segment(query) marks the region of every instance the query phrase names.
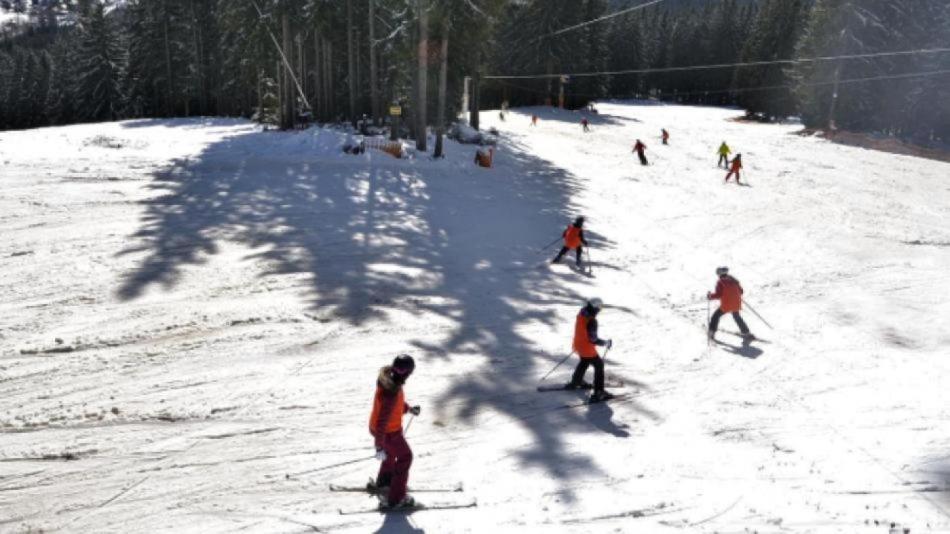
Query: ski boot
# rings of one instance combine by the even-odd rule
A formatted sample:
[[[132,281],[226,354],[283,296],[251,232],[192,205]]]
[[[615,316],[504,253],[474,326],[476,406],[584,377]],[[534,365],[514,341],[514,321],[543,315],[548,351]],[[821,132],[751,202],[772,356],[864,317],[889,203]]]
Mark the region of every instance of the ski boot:
[[[606,401],[614,397],[614,395],[604,390],[603,390],[593,392],[591,395],[588,402],[591,403],[596,403]]]

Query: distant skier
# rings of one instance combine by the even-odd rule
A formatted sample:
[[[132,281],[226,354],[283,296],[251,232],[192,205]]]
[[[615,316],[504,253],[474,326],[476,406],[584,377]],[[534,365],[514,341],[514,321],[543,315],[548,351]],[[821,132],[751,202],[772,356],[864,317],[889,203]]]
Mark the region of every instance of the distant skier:
[[[731,154],[731,150],[724,140],[718,149],[719,159],[717,166],[721,166],[724,168],[728,168],[729,156]]]
[[[537,126],[538,122],[538,118],[539,119],[537,115],[532,115],[531,120],[531,126]]]
[[[590,132],[589,122],[587,118],[585,116],[581,121],[582,129],[583,127],[583,132],[587,133]]]
[[[583,246],[588,245],[583,230],[583,226],[586,219],[582,216],[578,216],[572,224],[567,227],[562,234],[564,244],[561,249],[551,263],[558,263],[563,256],[570,250],[576,250],[576,265],[581,268],[582,260]]]
[[[644,152],[647,147],[638,138],[633,148],[633,149],[637,154],[639,158],[641,165],[648,166],[648,161],[646,157]]]
[[[583,380],[589,366],[594,365],[594,377],[593,392],[590,397],[590,402],[597,402],[610,399],[613,395],[605,391],[604,362],[597,352],[597,346],[604,346],[608,349],[612,347],[612,340],[604,340],[598,337],[598,324],[596,318],[603,306],[602,300],[598,298],[591,298],[580,311],[576,317],[573,344],[573,349],[578,355],[580,360],[572,376],[571,382],[566,386],[570,389],[583,389],[591,386]]]
[[[737,279],[728,274],[728,267],[717,267],[716,272],[719,278],[714,293],[707,293],[707,300],[720,300],[720,306],[712,315],[708,328],[708,336],[710,340],[714,340],[720,318],[726,313],[731,313],[744,339],[755,339],[740,314],[742,303],[743,288]]]
[[[664,128],[662,129],[661,130],[661,134],[662,144],[664,145],[668,145],[668,141],[670,136],[668,131]]]
[[[377,489],[388,488],[386,506],[393,508],[411,507],[415,505],[414,499],[407,495],[408,477],[413,458],[412,453],[403,435],[402,418],[404,413],[420,414],[420,407],[406,404],[402,386],[414,370],[415,365],[412,356],[404,354],[396,357],[391,365],[382,367],[379,372],[373,407],[369,423],[370,432],[373,436],[376,450],[376,458],[382,462],[375,482]]]
[[[503,122],[506,120],[505,117],[504,111],[499,111],[499,119]]]
[[[730,177],[734,174],[736,178],[736,183],[741,185],[740,178],[740,171],[743,167],[742,168],[741,154],[737,154],[735,158],[732,160],[730,168],[728,173],[725,178],[725,182],[728,182]]]

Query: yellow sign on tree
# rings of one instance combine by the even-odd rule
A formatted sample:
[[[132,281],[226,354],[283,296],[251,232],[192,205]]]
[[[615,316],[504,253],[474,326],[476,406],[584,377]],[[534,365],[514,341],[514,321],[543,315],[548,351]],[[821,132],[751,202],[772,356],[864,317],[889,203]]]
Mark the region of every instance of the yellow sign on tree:
[[[391,106],[389,110],[391,116],[401,116],[401,111],[402,111],[400,106]]]

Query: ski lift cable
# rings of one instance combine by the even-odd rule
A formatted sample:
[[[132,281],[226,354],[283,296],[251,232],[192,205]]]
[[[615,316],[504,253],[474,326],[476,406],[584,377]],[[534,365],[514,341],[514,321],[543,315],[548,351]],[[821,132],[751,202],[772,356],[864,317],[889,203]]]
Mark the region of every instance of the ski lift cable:
[[[652,0],[645,3],[641,4],[590,20],[549,33],[536,38],[531,42],[536,42],[549,37],[559,35],[565,33],[593,24],[600,22],[619,16],[638,10],[657,4],[665,0]]]
[[[558,78],[563,76],[576,77],[587,77],[632,74],[675,72],[761,66],[780,64],[796,64],[840,60],[866,59],[884,57],[892,57],[923,54],[936,54],[950,52],[950,47],[944,48],[933,48],[858,54],[852,54],[833,56],[822,56],[811,58],[800,58],[776,60],[719,64],[638,69],[568,74],[501,75],[490,75],[480,77],[484,79],[535,79]]]
[[[745,87],[726,89],[715,89],[668,93],[677,96],[685,96],[715,94],[729,94],[781,89],[793,89],[801,87],[815,87],[832,85],[836,83],[845,84],[859,83],[875,81],[916,78],[945,75],[950,74],[950,69],[946,70],[925,71],[879,76],[844,79],[836,81],[828,81],[778,85],[754,87]],[[497,83],[539,94],[548,94],[548,92],[509,82],[496,78]],[[574,96],[594,98],[627,98],[630,96],[609,96],[579,93],[570,93]]]
[[[263,22],[264,15],[256,0],[251,0],[259,16],[260,21],[267,31],[278,52],[287,71],[293,80],[299,95],[308,110],[313,109],[297,77],[294,72],[292,67],[283,50],[269,26]]]

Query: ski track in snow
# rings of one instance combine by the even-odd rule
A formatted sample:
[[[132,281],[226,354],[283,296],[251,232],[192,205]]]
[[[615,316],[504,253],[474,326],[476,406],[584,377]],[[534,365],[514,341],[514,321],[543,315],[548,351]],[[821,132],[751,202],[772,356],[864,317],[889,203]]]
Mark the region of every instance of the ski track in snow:
[[[377,152],[353,157],[339,152],[345,136],[332,128],[289,133],[264,132],[246,121],[222,119],[138,121],[0,133],[0,289],[6,297],[0,305],[0,531],[349,532],[750,532],[884,533],[893,521],[919,532],[950,532],[950,457],[946,453],[948,348],[950,164],[832,144],[794,134],[795,126],[740,123],[737,110],[604,102],[584,135],[579,113],[531,107],[513,111],[503,123],[487,111],[483,121],[503,134],[491,171],[470,165],[474,148],[449,142],[447,160],[396,160]],[[410,484],[465,483],[459,502],[477,498],[477,509],[341,516],[336,512],[373,503],[366,495],[329,492],[328,483],[359,484],[376,472],[366,424],[378,368],[403,350],[415,354],[420,367],[407,386],[407,399],[424,407],[407,435],[415,457]],[[606,404],[578,406],[582,393],[535,393],[536,382],[568,352],[574,313],[590,294],[606,299],[601,334],[616,340],[606,365],[632,395]],[[748,301],[776,327],[771,331],[747,309],[743,317],[770,344],[743,345],[731,335],[707,347],[705,292],[712,289],[717,265],[728,265],[743,283]],[[539,252],[578,212],[587,215],[593,273],[588,277],[567,265],[547,266],[557,247]],[[746,188],[724,183],[714,152],[723,139],[744,156]],[[646,143],[651,166],[641,167],[630,148],[637,137]],[[547,380],[565,381],[575,362],[572,357]],[[672,132],[669,147],[658,141],[661,126]]]

